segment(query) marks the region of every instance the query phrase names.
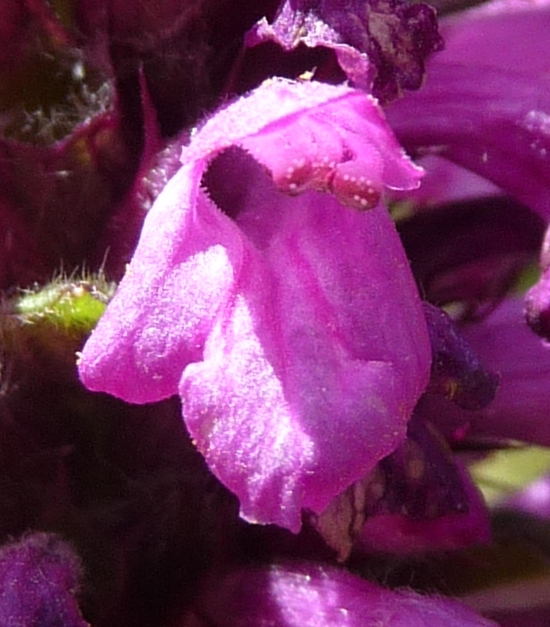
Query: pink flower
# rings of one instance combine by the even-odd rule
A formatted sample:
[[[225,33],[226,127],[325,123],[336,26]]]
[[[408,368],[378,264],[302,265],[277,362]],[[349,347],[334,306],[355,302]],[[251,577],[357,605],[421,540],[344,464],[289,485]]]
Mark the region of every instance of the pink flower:
[[[419,297],[395,228],[380,200],[383,188],[408,189],[416,187],[422,172],[405,157],[373,99],[349,88],[274,79],[217,114],[198,131],[182,155],[182,168],[169,182],[148,215],[136,253],[113,301],[84,349],[80,362],[80,376],[89,389],[106,391],[131,402],[152,402],[180,392],[186,426],[214,473],[240,498],[241,515],[250,521],[279,524],[297,532],[303,507],[320,513],[338,493],[368,472],[403,441],[411,411],[429,380],[430,346]]]

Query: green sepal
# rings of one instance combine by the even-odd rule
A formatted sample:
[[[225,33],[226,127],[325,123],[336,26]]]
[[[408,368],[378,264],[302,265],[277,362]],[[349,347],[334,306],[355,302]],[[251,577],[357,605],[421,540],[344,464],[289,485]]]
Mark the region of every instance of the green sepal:
[[[34,291],[25,292],[12,303],[12,310],[24,324],[43,325],[51,325],[58,329],[79,335],[91,332],[104,312],[107,304],[114,294],[115,284],[106,281],[102,275],[97,275],[78,280],[72,280],[60,279]]]

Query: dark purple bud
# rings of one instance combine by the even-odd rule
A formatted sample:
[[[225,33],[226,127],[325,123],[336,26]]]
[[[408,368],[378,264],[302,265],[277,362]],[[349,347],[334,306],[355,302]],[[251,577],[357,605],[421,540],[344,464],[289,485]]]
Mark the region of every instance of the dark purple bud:
[[[448,398],[464,409],[473,410],[482,409],[491,403],[495,395],[499,379],[497,375],[486,370],[482,365],[473,350],[450,317],[442,310],[424,301],[424,312],[426,317],[432,348],[432,372],[428,392],[440,394]]]
[[[500,442],[511,439],[548,446],[550,442],[550,423],[548,419],[548,409],[550,402],[548,379],[550,372],[550,349],[526,325],[523,316],[523,304],[521,298],[511,298],[506,300],[488,317],[476,324],[464,325],[463,332],[468,342],[483,361],[499,374],[501,378],[493,403],[478,411],[466,411],[440,396],[425,394],[416,409],[445,432],[446,436],[464,443],[465,435],[470,442],[481,439],[482,443],[489,441]]]
[[[400,95],[403,89],[414,90],[421,86],[424,75],[424,62],[429,55],[443,47],[443,42],[438,32],[435,11],[425,3],[411,4],[403,0],[380,0],[344,2],[340,0],[301,0],[297,2],[284,1],[275,20],[270,26],[265,18],[249,33],[247,44],[253,46],[267,42],[275,42],[291,57],[290,61],[281,54],[276,55],[279,74],[282,69],[293,70],[292,78],[307,70],[312,70],[316,79],[339,82],[346,78],[357,87],[372,89],[372,93],[384,103]],[[256,56],[256,70],[259,60],[273,62],[274,48],[269,46],[267,54]]]
[[[8,544],[0,548],[0,624],[12,627],[46,626],[51,627],[90,627],[82,617],[76,599],[79,589],[79,580],[81,576],[81,566],[78,558],[70,546],[53,534],[35,533],[25,536],[17,542]]]

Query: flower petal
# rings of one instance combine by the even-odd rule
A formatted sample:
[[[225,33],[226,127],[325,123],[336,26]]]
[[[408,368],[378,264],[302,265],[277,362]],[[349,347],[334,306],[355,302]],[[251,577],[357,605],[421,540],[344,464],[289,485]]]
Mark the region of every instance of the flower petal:
[[[219,212],[199,188],[200,174],[203,165],[199,162],[182,168],[170,181],[147,216],[137,250],[113,301],[86,345],[80,363],[80,376],[85,385],[91,390],[101,390],[135,403],[153,402],[176,394],[182,371],[189,362],[201,359],[205,341],[219,311],[223,309],[242,256],[239,231],[228,218]]]
[[[413,407],[428,381],[430,358],[429,340],[417,290],[393,223],[378,199],[384,185],[407,189],[417,185],[422,172],[405,157],[373,100],[349,88],[273,80],[208,120],[181,155],[186,164],[171,180],[148,215],[136,254],[114,299],[83,352],[80,366],[81,378],[90,389],[107,391],[132,402],[149,402],[175,393],[179,376],[184,418],[191,434],[213,471],[241,499],[241,512],[247,519],[299,529],[302,507],[320,512],[338,492],[363,475],[401,442]],[[363,209],[363,183],[376,189],[376,207],[366,214],[343,206],[333,197],[313,190],[330,190],[342,202]],[[287,173],[296,181],[296,158],[302,163],[299,190],[289,189]]]
[[[184,415],[191,434],[217,476],[240,497],[242,515],[253,522],[273,522],[297,530],[300,524],[300,509],[305,507],[320,513],[337,493],[368,472],[379,459],[391,452],[404,436],[408,417],[427,380],[428,346],[418,298],[394,226],[382,206],[364,215],[344,210],[337,202],[312,191],[292,200],[274,189],[271,204],[278,209],[279,230],[266,251],[267,268],[252,250],[244,260],[236,297],[208,340],[203,361],[186,367],[180,389]]]
[[[547,229],[542,244],[539,263],[541,271],[541,275],[536,284],[529,289],[526,295],[525,304],[525,313],[526,321],[531,328],[535,332],[547,341],[550,339],[550,229]]]
[[[491,0],[467,11],[462,11],[440,21],[441,28],[445,43],[445,48],[439,56],[439,61],[454,60],[466,65],[471,64],[498,67],[538,76],[550,70],[550,41],[548,37],[548,23],[550,8],[549,0]],[[513,36],[513,45],[509,45],[511,33]]]
[[[450,26],[451,48],[431,60],[425,88],[391,105],[386,112],[391,124],[407,149],[436,154],[455,162],[487,178],[546,218],[550,218],[550,82],[548,76],[548,56],[540,46],[549,39],[544,35],[550,27],[550,7],[543,6],[536,9],[517,12],[507,18],[501,15],[457,18]],[[506,36],[524,43],[520,46],[500,45]]]
[[[269,568],[243,569],[229,573],[222,580],[212,579],[204,588],[196,609],[199,624],[220,627],[228,624],[227,616],[231,616],[231,627],[255,627],[259,625],[271,625],[275,627],[361,627],[378,625],[388,627],[496,627],[495,623],[479,616],[458,602],[440,597],[423,596],[407,590],[391,591],[341,570],[304,563],[298,563],[291,565],[276,565]]]
[[[424,63],[427,56],[442,47],[442,40],[437,31],[437,22],[434,9],[425,3],[410,4],[402,0],[383,1],[373,0],[355,0],[344,2],[340,0],[316,1],[286,1],[281,6],[274,22],[270,25],[264,17],[247,35],[247,45],[254,46],[267,41],[274,41],[288,52],[295,50],[301,43],[310,48],[324,48],[334,52],[339,65],[353,85],[373,92],[375,96],[386,102],[394,98],[404,89],[419,89],[424,76]]]
[[[312,82],[300,83],[278,79],[265,82],[247,97],[237,101],[208,120],[195,136],[190,146],[183,149],[182,160],[186,162],[197,159],[204,159],[232,145],[238,145],[246,149],[261,163],[269,169],[277,185],[287,193],[298,193],[308,188],[334,192],[348,204],[354,205],[353,179],[359,177],[359,171],[380,193],[383,186],[401,190],[416,189],[424,172],[408,159],[395,137],[375,99],[358,90]],[[347,188],[342,182],[347,175]]]

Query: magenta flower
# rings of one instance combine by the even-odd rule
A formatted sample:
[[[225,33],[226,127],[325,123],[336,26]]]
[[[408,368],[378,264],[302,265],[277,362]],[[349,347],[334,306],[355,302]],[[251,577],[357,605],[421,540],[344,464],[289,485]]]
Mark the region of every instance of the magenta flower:
[[[279,524],[297,531],[303,507],[320,513],[335,495],[368,472],[403,440],[411,411],[427,383],[430,347],[420,301],[393,224],[379,201],[383,188],[410,189],[417,186],[421,173],[403,154],[373,100],[349,88],[272,80],[210,119],[182,153],[183,166],[169,183],[148,216],[137,251],[114,300],[83,351],[79,372],[87,387],[108,392],[131,402],[151,402],[180,392],[186,426],[213,471],[240,499],[242,515],[250,521]]]
[[[2,525],[0,612],[8,620],[102,626],[325,625],[490,625],[457,603],[404,590],[382,590],[376,582],[466,595],[473,579],[461,548],[490,542],[488,507],[468,474],[459,450],[505,444],[509,438],[548,444],[550,351],[526,325],[518,285],[535,261],[550,215],[549,69],[550,15],[547,1],[502,0],[442,18],[441,37],[433,8],[404,0],[158,1],[149,4],[120,0],[6,0],[0,24],[6,43],[0,55],[0,287],[5,290],[0,307],[0,513]],[[540,260],[543,276],[527,297],[527,320],[540,335],[549,338],[550,278],[547,237]],[[73,356],[111,298],[146,215],[139,244],[118,291],[82,352],[78,371],[86,387],[116,396],[89,393],[77,379]],[[27,528],[69,535],[85,563],[81,610],[77,603],[80,563],[57,537],[33,532],[12,543]],[[483,547],[483,562],[499,556],[499,512],[495,512],[497,547]],[[41,284],[61,267],[91,270]],[[333,566],[347,561],[367,582]],[[446,551],[444,579],[427,571],[441,567],[440,551]],[[492,617],[503,606],[497,606],[476,605]],[[533,507],[546,516],[547,498]]]

